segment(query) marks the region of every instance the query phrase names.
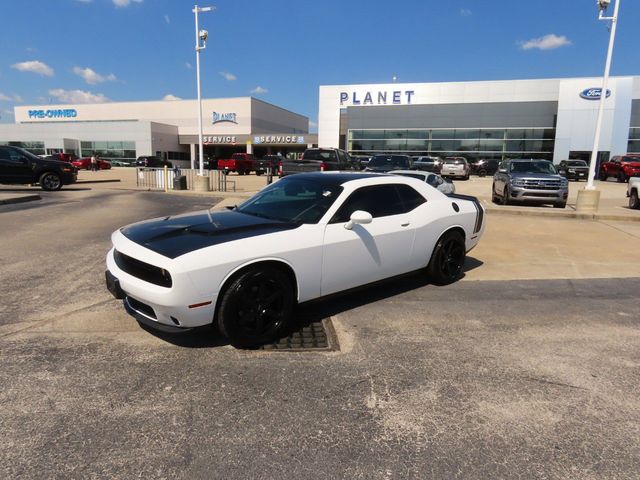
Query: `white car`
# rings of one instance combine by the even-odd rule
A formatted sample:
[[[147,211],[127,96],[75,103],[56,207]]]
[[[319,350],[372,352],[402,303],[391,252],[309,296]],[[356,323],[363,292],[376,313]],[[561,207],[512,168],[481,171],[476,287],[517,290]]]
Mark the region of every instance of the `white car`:
[[[628,203],[630,209],[640,209],[640,177],[629,178],[627,193],[627,197],[629,198],[629,205]]]
[[[357,172],[318,172],[292,175],[268,186],[242,204],[227,211],[203,211],[149,220],[123,227],[112,234],[113,247],[107,255],[106,286],[115,297],[123,299],[126,310],[142,323],[164,331],[178,331],[214,323],[235,347],[254,347],[276,338],[285,329],[296,304],[390,277],[425,268],[433,283],[446,284],[456,281],[462,274],[465,254],[477,244],[484,230],[484,209],[474,197],[446,196],[420,180],[398,176]]]
[[[464,157],[446,157],[441,166],[440,174],[444,177],[453,177],[462,178],[468,181],[470,173],[470,167],[467,161]]]
[[[418,179],[428,184],[447,195],[455,193],[455,186],[452,181],[448,182],[439,175],[437,174],[428,172],[411,170],[394,170],[387,173]]]

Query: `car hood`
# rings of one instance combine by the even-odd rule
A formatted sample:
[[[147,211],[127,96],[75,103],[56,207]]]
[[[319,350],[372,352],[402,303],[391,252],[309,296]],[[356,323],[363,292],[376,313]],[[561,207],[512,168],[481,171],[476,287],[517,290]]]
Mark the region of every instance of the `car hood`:
[[[297,228],[299,224],[271,220],[253,216],[234,211],[210,212],[206,210],[186,214],[148,220],[121,228],[121,233],[129,239],[153,251],[169,258],[174,258],[196,250],[219,244],[256,236]]]
[[[628,166],[636,168],[640,168],[640,161],[624,161],[626,162],[621,162],[624,166]]]

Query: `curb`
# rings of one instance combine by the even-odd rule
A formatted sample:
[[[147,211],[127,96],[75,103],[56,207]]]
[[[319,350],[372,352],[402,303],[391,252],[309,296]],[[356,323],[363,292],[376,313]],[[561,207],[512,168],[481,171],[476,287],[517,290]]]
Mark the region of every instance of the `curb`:
[[[75,184],[83,184],[102,183],[118,183],[122,181],[119,179],[104,179],[102,180],[84,180],[76,181]]]
[[[554,211],[525,210],[521,209],[502,209],[489,207],[485,206],[486,214],[497,215],[532,216],[539,217],[558,218],[562,218],[584,220],[593,220],[597,221],[601,220],[616,221],[640,222],[640,215],[635,216],[629,215],[603,214],[597,213],[586,213]]]
[[[24,203],[32,201],[40,200],[43,198],[38,194],[34,194],[30,195],[24,195],[6,198],[0,198],[0,205],[14,204],[19,203]]]

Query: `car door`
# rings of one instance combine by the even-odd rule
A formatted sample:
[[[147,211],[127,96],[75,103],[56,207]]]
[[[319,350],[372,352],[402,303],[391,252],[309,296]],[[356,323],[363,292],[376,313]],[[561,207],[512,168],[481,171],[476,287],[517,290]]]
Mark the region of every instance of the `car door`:
[[[508,169],[508,162],[503,162],[498,166],[498,170],[494,176],[494,183],[493,181],[494,189],[494,194],[502,195],[506,182],[506,173]]]
[[[4,147],[0,147],[0,182],[13,183],[13,184],[28,183],[35,181],[33,178],[33,173],[30,168],[29,160],[17,151],[11,148]]]
[[[411,205],[406,205],[401,197],[395,184],[362,187],[353,192],[343,203],[326,227],[323,248],[321,294],[326,295],[400,274],[411,270],[411,259],[415,230],[412,224]],[[373,218],[372,223],[364,225],[356,224],[351,230],[344,228],[352,213],[357,210],[367,211]]]

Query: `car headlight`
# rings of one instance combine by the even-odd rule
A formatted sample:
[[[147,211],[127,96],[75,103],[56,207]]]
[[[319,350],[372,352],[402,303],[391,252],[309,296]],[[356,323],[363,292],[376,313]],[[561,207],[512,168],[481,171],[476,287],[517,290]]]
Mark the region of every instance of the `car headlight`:
[[[523,179],[515,179],[512,181],[512,185],[514,186],[521,187],[525,185],[525,183]]]
[[[571,173],[575,173],[575,169],[570,169],[572,168],[568,169],[568,172]]]

